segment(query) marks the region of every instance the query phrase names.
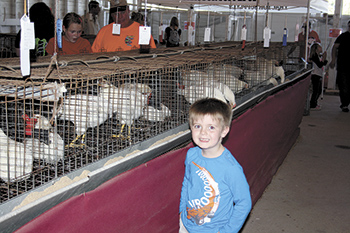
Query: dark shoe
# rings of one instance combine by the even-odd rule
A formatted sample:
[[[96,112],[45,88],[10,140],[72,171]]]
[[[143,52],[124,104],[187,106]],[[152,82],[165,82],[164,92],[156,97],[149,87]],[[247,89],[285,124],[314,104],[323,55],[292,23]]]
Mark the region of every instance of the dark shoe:
[[[343,110],[341,111],[345,112],[349,112],[349,108],[345,106],[340,108]]]

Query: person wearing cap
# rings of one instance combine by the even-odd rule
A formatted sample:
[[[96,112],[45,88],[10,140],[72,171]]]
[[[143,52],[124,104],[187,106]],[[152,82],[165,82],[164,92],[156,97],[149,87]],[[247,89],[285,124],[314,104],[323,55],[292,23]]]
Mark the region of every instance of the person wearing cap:
[[[100,11],[100,7],[98,2],[96,1],[90,1],[88,5],[89,11],[89,12],[82,17],[83,19],[83,34],[86,35],[97,35],[97,34],[100,29],[100,25],[98,19],[98,15]]]
[[[299,56],[303,58],[305,58],[305,40],[307,32],[308,31],[309,31],[307,44],[308,48],[308,54],[306,55],[309,55],[309,51],[312,44],[316,42],[321,43],[321,41],[317,32],[313,30],[311,30],[311,22],[309,22],[309,26],[307,28],[307,23],[304,23],[302,27],[302,33],[301,31],[298,35],[298,40],[300,47]],[[308,57],[306,60],[308,61]]]
[[[131,20],[129,16],[130,12],[126,0],[111,0],[110,10],[110,14],[114,22],[107,25],[102,28],[97,35],[92,46],[92,50],[94,53],[101,52],[111,52],[132,50],[136,49],[140,49],[139,40],[139,27],[142,26],[141,24]],[[156,48],[155,43],[151,35],[150,44],[149,42],[150,48]],[[119,24],[120,26],[120,34],[116,33],[113,29]]]
[[[307,32],[308,31],[309,31],[308,38],[308,46],[307,44],[308,50],[307,55],[309,55],[309,51],[311,46],[314,42],[321,43],[321,41],[317,32],[313,30],[311,30],[311,23],[310,21],[307,28],[306,24],[307,26],[307,23],[303,23],[302,30],[298,35],[298,39],[297,46],[292,46],[290,50],[287,55],[288,57],[294,52],[297,47],[299,47],[299,58],[304,59],[306,58],[306,61],[310,60],[307,58],[309,57],[305,57],[305,40]]]

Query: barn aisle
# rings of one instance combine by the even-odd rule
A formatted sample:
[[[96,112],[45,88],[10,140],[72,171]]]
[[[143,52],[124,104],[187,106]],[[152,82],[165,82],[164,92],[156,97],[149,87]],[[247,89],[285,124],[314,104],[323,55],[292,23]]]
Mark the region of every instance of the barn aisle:
[[[350,163],[350,114],[342,112],[339,107],[339,97],[335,95],[327,95],[319,102],[322,106],[322,111],[311,111],[310,116],[304,116],[300,126],[301,130],[300,136],[274,177],[272,181],[254,207],[241,233],[281,233],[297,233],[301,232],[316,233],[327,232],[338,233],[349,232],[350,226],[349,218],[350,210],[350,175],[349,171]]]

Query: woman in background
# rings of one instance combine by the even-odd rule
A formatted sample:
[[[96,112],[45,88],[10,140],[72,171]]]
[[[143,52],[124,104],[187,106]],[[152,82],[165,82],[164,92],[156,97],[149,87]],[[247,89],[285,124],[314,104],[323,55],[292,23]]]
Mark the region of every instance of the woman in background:
[[[182,32],[180,28],[179,30],[179,22],[177,18],[178,17],[172,17],[171,21],[170,22],[170,26],[165,29],[165,34],[164,38],[166,42],[166,47],[178,47],[179,45],[181,33]]]
[[[55,44],[55,38],[51,38],[46,48],[47,53],[51,55],[55,52],[54,47],[56,43],[56,50],[57,54],[62,55],[67,55],[87,53],[92,53],[91,46],[90,42],[88,40],[81,37],[82,31],[82,18],[76,13],[72,12],[65,15],[63,20],[62,33],[62,48],[58,48],[57,41]]]

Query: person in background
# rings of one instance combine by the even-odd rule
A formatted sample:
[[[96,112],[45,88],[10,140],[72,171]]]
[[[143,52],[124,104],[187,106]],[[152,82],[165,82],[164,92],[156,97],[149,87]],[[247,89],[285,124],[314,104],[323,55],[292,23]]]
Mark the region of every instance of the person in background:
[[[326,66],[328,61],[326,59],[327,55],[326,51],[322,53],[322,46],[318,43],[316,42],[311,46],[309,60],[311,61],[313,66],[313,70],[311,74],[312,90],[312,95],[310,101],[310,109],[313,110],[321,110],[321,106],[319,105],[318,104],[318,100],[322,92],[323,67]]]
[[[96,53],[99,52],[111,52],[132,50],[136,49],[140,49],[139,40],[139,28],[141,24],[137,22],[131,20],[129,16],[130,12],[126,0],[111,0],[110,9],[110,14],[114,22],[107,25],[102,28],[97,35],[92,46],[92,51]],[[115,24],[120,24],[120,34],[113,33],[113,28]],[[152,35],[149,44],[151,48],[156,48],[154,41]]]
[[[315,42],[321,43],[321,41],[317,32],[313,30],[311,30],[311,24],[310,20],[307,28],[306,24],[307,26],[307,23],[304,23],[302,27],[302,31],[298,34],[298,39],[297,46],[292,46],[290,50],[287,55],[288,57],[295,51],[296,47],[299,47],[299,58],[308,61],[308,57],[305,57],[305,40],[307,32],[308,31],[309,31],[308,38],[307,46],[308,48],[307,55],[309,55],[310,51],[310,46]],[[299,61],[302,62],[302,60]]]
[[[98,16],[100,11],[100,7],[98,2],[96,1],[90,1],[88,5],[89,11],[88,13],[87,13],[82,17],[83,21],[83,34],[86,35],[97,35],[97,34],[100,29],[100,25],[98,20]]]
[[[45,49],[48,42],[55,34],[55,23],[54,16],[52,13],[50,8],[43,2],[39,2],[34,4],[33,4],[29,10],[29,15],[30,21],[34,23],[35,37],[35,45],[36,45],[34,50],[30,50],[30,56],[31,60],[36,60],[36,56],[43,56],[47,55]],[[20,56],[20,47],[21,31],[19,31],[16,37],[15,44],[16,52],[17,56]]]
[[[48,52],[51,56],[55,51],[54,47],[56,43],[56,50],[57,54],[62,55],[82,54],[85,53],[92,53],[91,46],[90,42],[87,39],[81,38],[82,30],[82,18],[76,13],[72,12],[65,15],[63,20],[62,33],[62,48],[58,48],[57,42],[55,42],[55,38],[51,38],[46,48],[47,54]]]
[[[302,33],[301,31],[298,35],[298,42],[300,46],[300,55],[298,56],[305,58],[305,40],[307,32],[307,30],[309,31],[308,38],[307,47],[308,45],[308,54],[309,52],[310,46],[315,42],[321,43],[321,41],[317,32],[313,30],[311,30],[311,23],[310,21],[307,28],[306,24],[307,26],[307,23],[304,23],[302,27]],[[307,58],[306,60],[308,60]]]
[[[222,140],[228,133],[230,128],[232,113],[230,106],[223,102],[214,98],[206,98],[197,101],[191,105],[189,112],[189,123],[193,141],[197,146],[188,150],[185,162],[185,173],[182,186],[180,204],[179,210],[180,214],[180,228],[179,233],[198,232],[223,232],[237,233],[243,225],[247,216],[251,209],[251,197],[248,184],[242,168],[232,154],[222,144]]]
[[[340,107],[343,112],[350,112],[348,107],[350,103],[350,67],[349,63],[350,47],[350,21],[347,22],[348,29],[347,31],[339,35],[335,41],[332,50],[332,59],[330,64],[330,68],[334,68],[336,64],[337,71],[336,82],[338,86],[339,90],[340,101],[341,103]]]
[[[171,21],[170,22],[170,26],[165,29],[165,32],[164,39],[166,42],[166,47],[178,47],[179,45],[181,34],[181,29],[179,29],[179,23],[177,17],[172,17]]]
[[[142,25],[144,25],[145,22],[143,21],[145,20],[143,15],[139,12],[132,12],[131,16],[131,20],[137,22]]]

